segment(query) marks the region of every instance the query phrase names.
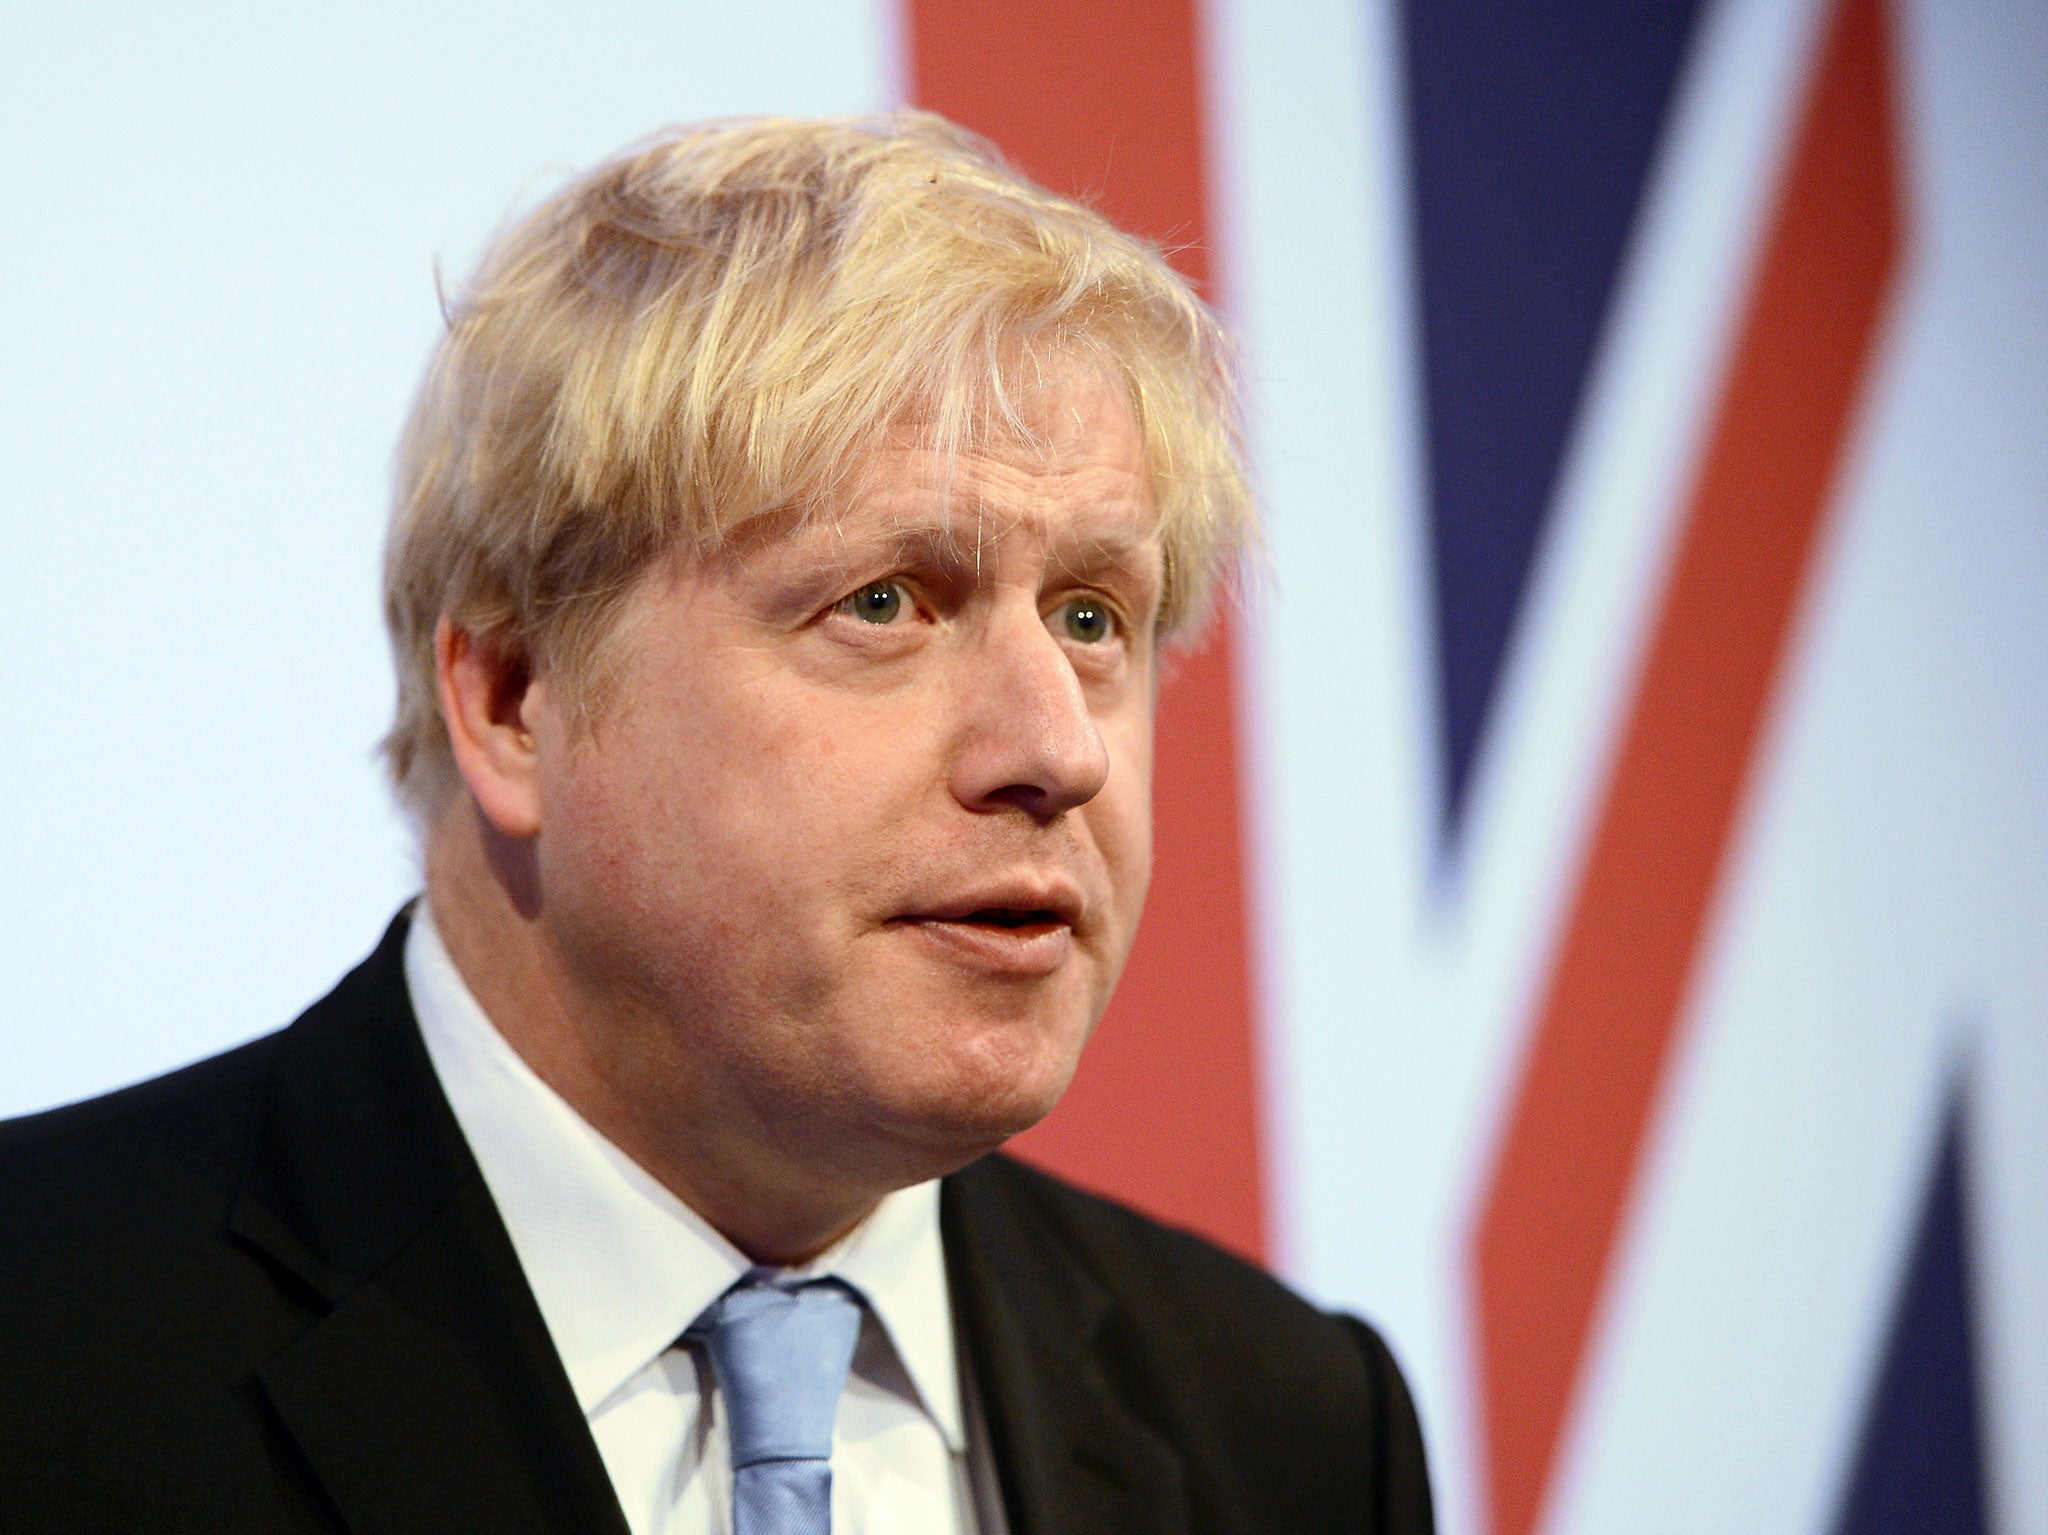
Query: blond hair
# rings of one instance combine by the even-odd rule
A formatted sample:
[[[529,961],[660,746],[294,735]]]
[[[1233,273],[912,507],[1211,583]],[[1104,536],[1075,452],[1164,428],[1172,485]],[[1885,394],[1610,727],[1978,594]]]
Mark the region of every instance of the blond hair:
[[[433,637],[438,619],[525,653],[589,712],[601,704],[622,602],[640,575],[665,551],[714,548],[745,523],[826,504],[883,436],[913,420],[948,454],[1000,430],[1029,439],[1022,403],[1049,360],[1076,353],[1108,369],[1127,391],[1144,446],[1166,556],[1161,632],[1186,631],[1203,611],[1220,567],[1241,549],[1252,529],[1228,342],[1211,313],[1159,253],[1083,206],[1023,181],[986,142],[929,113],[851,119],[730,121],[671,130],[584,175],[499,236],[455,302],[403,434],[385,569],[385,610],[398,676],[397,718],[382,747],[401,799],[424,816],[453,780],[448,740],[438,704]]]

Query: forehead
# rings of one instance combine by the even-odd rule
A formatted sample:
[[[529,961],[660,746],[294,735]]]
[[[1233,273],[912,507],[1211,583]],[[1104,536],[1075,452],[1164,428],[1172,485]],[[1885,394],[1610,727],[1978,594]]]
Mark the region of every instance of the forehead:
[[[957,531],[969,526],[985,537],[1017,527],[1050,535],[1071,531],[1130,539],[1150,535],[1156,521],[1150,471],[1141,434],[1124,395],[1091,373],[1060,386],[1037,390],[1019,406],[1015,420],[974,436],[951,452],[935,447],[918,431],[898,432],[861,463],[840,509],[871,511],[873,520],[944,518]]]
[[[850,469],[838,489],[798,515],[760,529],[740,557],[781,556],[853,568],[898,549],[952,562],[965,558],[979,564],[1000,549],[1023,555],[1036,548],[1050,564],[1091,568],[1109,563],[1156,568],[1164,557],[1145,444],[1124,391],[1094,369],[1081,369],[1048,381],[1015,403],[1012,422],[974,436],[953,452],[932,445],[933,432],[922,422],[899,427]]]

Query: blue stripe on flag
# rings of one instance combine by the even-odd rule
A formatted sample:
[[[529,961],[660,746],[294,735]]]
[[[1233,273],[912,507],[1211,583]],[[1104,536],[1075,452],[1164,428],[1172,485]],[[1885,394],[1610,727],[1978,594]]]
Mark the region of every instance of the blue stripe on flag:
[[[1455,837],[1474,760],[1562,455],[1696,14],[1696,0],[1610,0],[1568,5],[1497,5],[1468,0],[1408,0],[1404,31],[1427,416],[1429,495],[1441,690],[1445,842]]]
[[[1834,1535],[1983,1535],[1987,1528],[1972,1294],[1965,1147],[1965,1093],[1957,1090],[1948,1109],[1881,1366],[1867,1410],[1858,1452]]]

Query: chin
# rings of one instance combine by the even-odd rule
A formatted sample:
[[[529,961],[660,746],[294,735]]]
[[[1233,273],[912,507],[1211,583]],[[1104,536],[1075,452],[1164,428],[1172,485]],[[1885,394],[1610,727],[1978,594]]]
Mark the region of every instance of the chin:
[[[888,1093],[887,1115],[898,1137],[951,1164],[944,1171],[963,1165],[1037,1124],[1058,1103],[1078,1065],[1080,1041],[1039,1034],[1025,1040],[1007,1039],[1002,1048],[968,1049],[945,1063],[928,1054],[898,1076]]]
[[[1057,1086],[1031,1090],[1012,1085],[1008,1090],[989,1094],[969,1104],[952,1106],[953,1112],[934,1118],[942,1133],[964,1147],[971,1147],[977,1156],[1034,1127],[1050,1113],[1063,1093],[1067,1078],[1063,1077]]]

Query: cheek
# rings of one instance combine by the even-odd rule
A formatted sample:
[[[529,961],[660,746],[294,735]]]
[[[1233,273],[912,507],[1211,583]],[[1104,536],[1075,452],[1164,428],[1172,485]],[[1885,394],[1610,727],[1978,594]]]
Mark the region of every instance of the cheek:
[[[587,755],[548,788],[540,847],[543,888],[553,923],[571,951],[589,954],[598,968],[637,973],[648,968],[661,947],[676,949],[685,938],[696,948],[715,941],[715,934],[690,935],[716,909],[691,897],[722,880],[714,854],[688,823],[687,804],[673,796],[670,782],[649,782],[637,763],[623,762],[610,750]],[[684,953],[672,958],[687,964]]]
[[[892,822],[888,800],[901,787],[880,769],[893,760],[890,732],[838,718],[830,705],[758,685],[733,692],[648,690],[630,713],[608,718],[551,788],[542,852],[594,921],[637,930],[649,945],[667,948],[666,967],[688,972],[708,965],[752,985],[797,986],[790,949],[822,939],[858,906],[862,878],[879,866],[874,829]]]

